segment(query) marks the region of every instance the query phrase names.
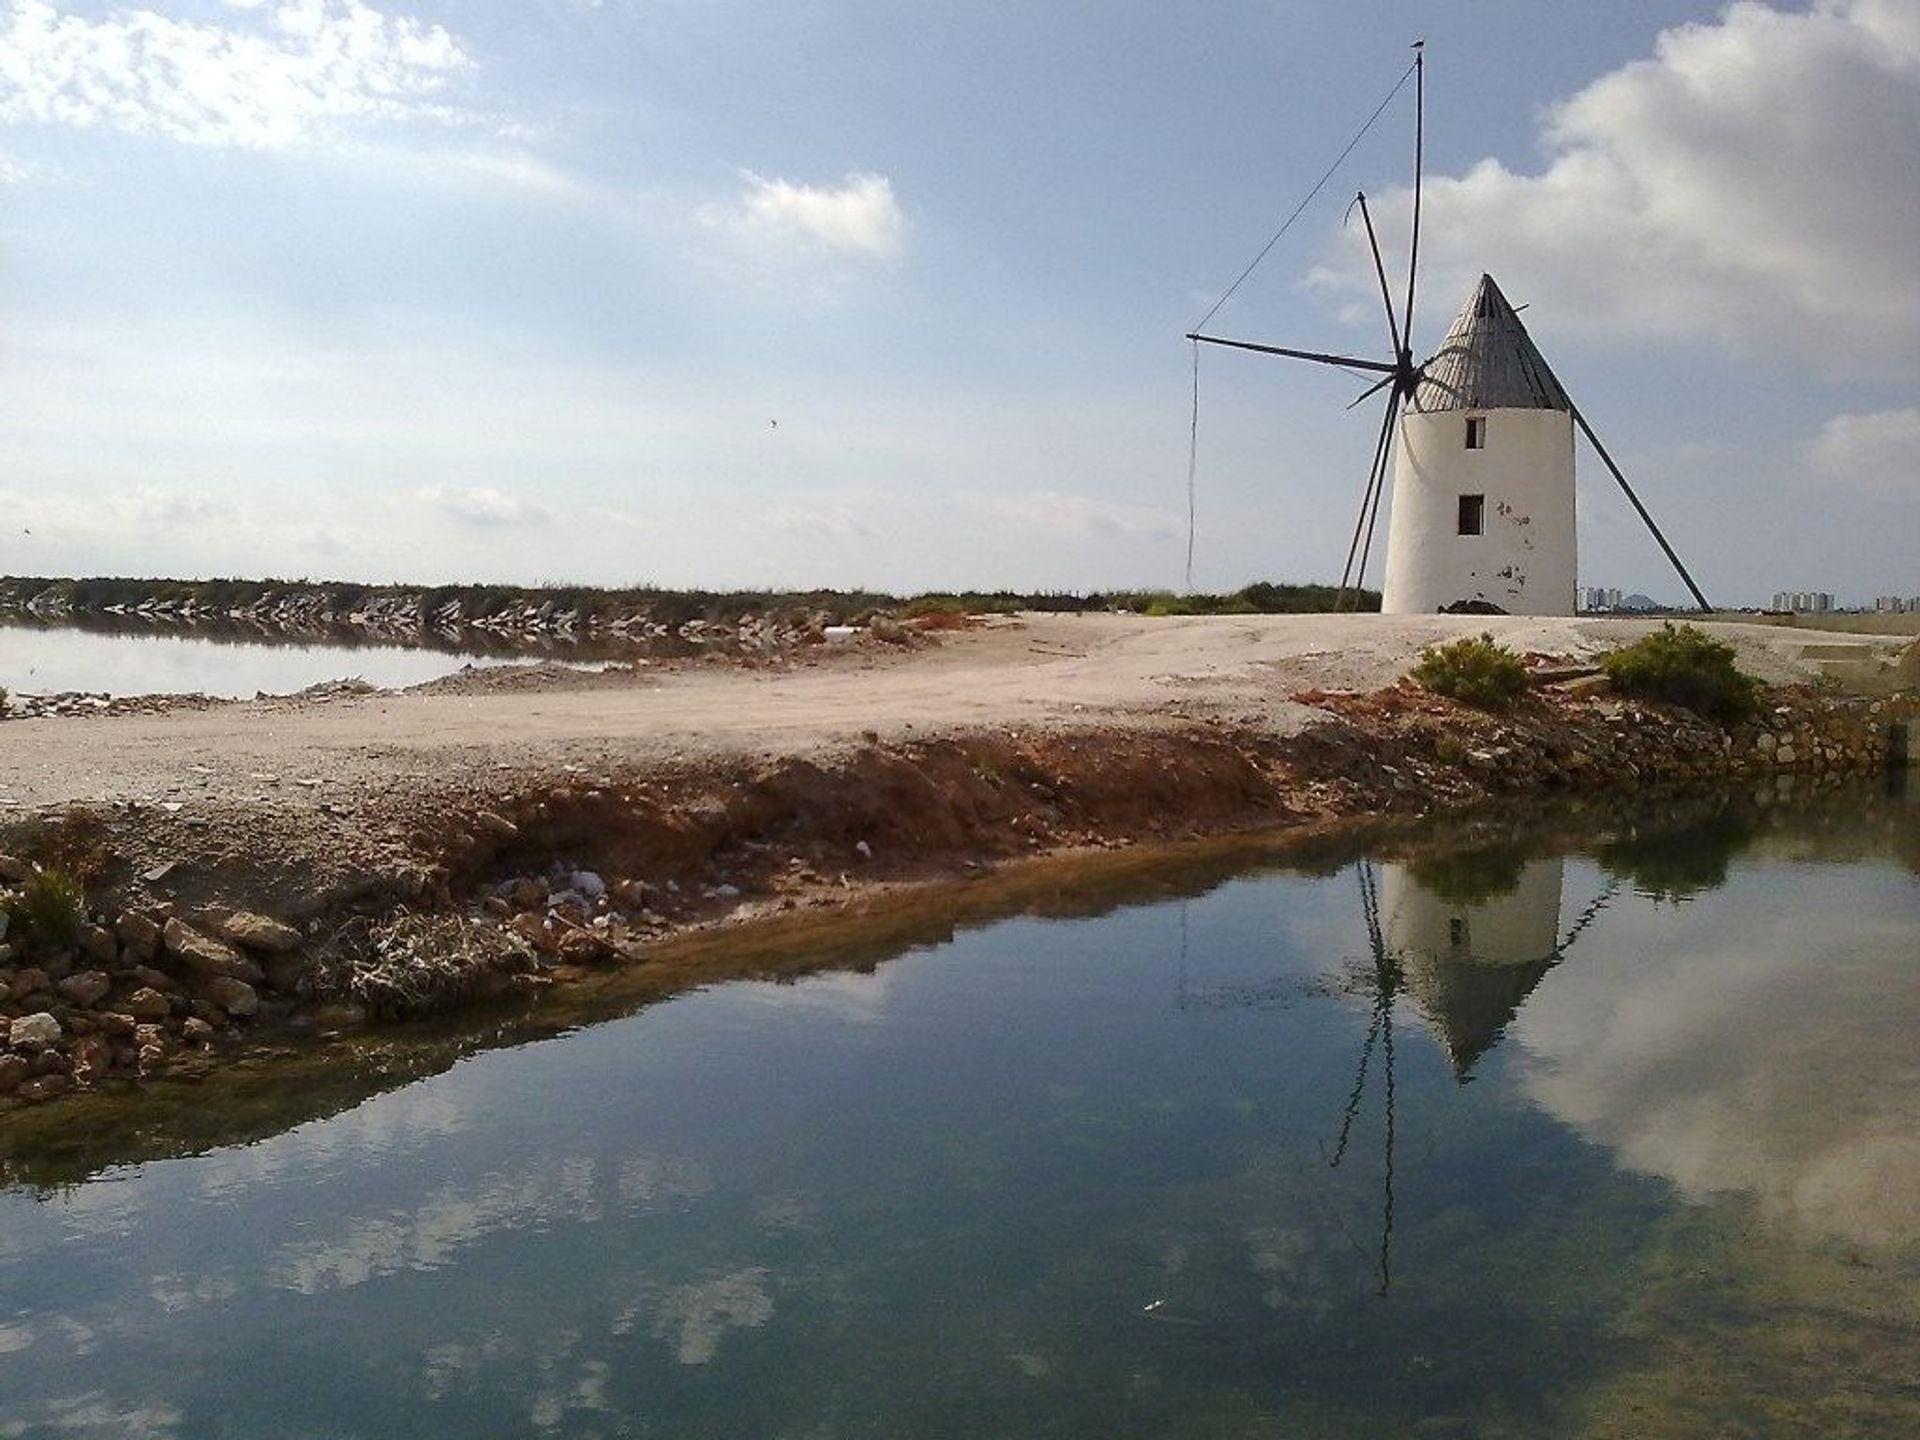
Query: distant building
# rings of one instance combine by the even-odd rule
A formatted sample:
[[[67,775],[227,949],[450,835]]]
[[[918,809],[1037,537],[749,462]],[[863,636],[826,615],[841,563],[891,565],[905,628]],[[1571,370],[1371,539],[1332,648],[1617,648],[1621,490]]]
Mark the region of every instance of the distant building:
[[[1614,610],[1620,608],[1623,597],[1623,591],[1617,587],[1583,587],[1580,598],[1580,609],[1592,612]]]
[[[1891,595],[1876,597],[1873,608],[1878,613],[1920,613],[1920,599],[1908,599],[1904,600],[1900,597]]]
[[[1829,592],[1775,592],[1771,608],[1775,611],[1818,614],[1831,612],[1834,608],[1834,597]]]

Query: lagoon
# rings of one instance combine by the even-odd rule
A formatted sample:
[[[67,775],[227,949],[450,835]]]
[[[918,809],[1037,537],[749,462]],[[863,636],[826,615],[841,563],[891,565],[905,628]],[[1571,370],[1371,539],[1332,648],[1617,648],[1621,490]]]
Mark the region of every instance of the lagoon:
[[[279,1126],[75,1159],[0,1116],[0,1435],[1378,1436],[1885,1435],[1920,1431],[1911,1357],[1920,1351],[1920,831],[1912,801],[1866,796],[1792,816],[1646,814],[1557,845],[1418,835],[1308,873],[1268,867],[1164,885],[1097,914],[1009,917],[876,963],[790,981],[725,983],[532,1043],[471,1050],[439,1072]]]
[[[448,675],[468,665],[483,666],[536,656],[473,644],[436,647],[370,642],[345,635],[326,641],[292,639],[267,632],[205,626],[183,630],[130,624],[116,629],[0,622],[0,689],[25,696],[80,692],[118,697],[157,694],[196,694],[228,699],[251,698],[257,693],[286,695],[326,681],[357,678],[379,688],[400,688]]]

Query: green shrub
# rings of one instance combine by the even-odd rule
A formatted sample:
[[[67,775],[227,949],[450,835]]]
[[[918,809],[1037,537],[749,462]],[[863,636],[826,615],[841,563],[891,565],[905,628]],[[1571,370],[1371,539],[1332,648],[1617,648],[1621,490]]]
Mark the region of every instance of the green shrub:
[[[1468,637],[1427,648],[1410,673],[1414,680],[1428,690],[1479,708],[1493,710],[1504,709],[1527,688],[1528,679],[1520,657],[1483,632],[1480,636]]]
[[[9,906],[14,921],[23,927],[26,940],[39,948],[50,951],[70,949],[76,944],[80,927],[85,917],[83,886],[70,871],[60,867],[38,869],[25,883],[20,893]]]
[[[1732,647],[1712,639],[1695,626],[1667,624],[1637,641],[1601,656],[1600,665],[1617,693],[1678,705],[1729,725],[1750,717],[1757,711],[1763,691],[1762,683],[1736,669]]]

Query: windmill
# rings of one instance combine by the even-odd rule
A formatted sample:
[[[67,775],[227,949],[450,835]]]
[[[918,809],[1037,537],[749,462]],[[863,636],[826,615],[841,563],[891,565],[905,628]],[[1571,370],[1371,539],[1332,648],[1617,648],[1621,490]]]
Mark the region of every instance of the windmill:
[[[1424,363],[1414,363],[1414,323],[1419,260],[1424,144],[1424,42],[1415,42],[1416,109],[1412,228],[1403,306],[1397,311],[1365,193],[1356,195],[1382,297],[1393,358],[1385,361],[1189,332],[1188,341],[1298,359],[1380,377],[1348,409],[1385,390],[1385,405],[1335,608],[1363,581],[1390,464],[1394,486],[1381,610],[1401,614],[1461,611],[1539,615],[1574,613],[1576,572],[1574,430],[1586,437],[1703,611],[1712,608],[1584,416],[1561,385],[1492,276],[1483,274],[1438,349]]]

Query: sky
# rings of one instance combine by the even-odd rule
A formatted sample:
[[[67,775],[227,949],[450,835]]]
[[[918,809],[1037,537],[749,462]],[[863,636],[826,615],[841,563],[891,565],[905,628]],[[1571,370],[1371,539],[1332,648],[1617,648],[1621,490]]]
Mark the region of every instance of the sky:
[[[1712,600],[1756,605],[1782,589],[1830,590],[1845,604],[1920,589],[1920,0],[1542,5],[1536,0],[1218,0],[1205,6],[749,0],[179,0],[143,8],[72,0],[0,0],[0,572],[781,587],[1182,588],[1193,434],[1196,588],[1338,578],[1379,420],[1346,373],[1219,349],[1202,353],[1194,424],[1192,330],[1358,132],[1427,41],[1427,168],[1415,351],[1429,353],[1482,270],[1490,272]],[[1352,193],[1366,190],[1396,274],[1404,271],[1414,113],[1407,85],[1208,328],[1264,342],[1380,357],[1389,346]],[[1580,462],[1581,581],[1681,600],[1680,583],[1585,447]]]

